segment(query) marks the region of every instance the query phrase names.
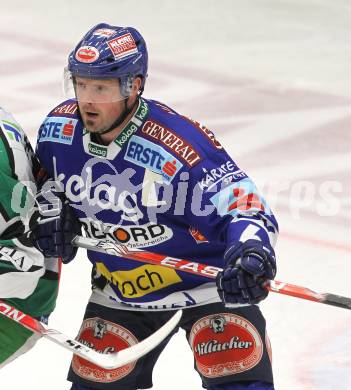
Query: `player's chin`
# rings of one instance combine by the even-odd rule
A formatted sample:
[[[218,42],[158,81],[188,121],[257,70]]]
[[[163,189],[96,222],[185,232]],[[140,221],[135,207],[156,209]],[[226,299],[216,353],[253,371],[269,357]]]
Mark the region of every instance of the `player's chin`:
[[[96,122],[88,120],[86,121],[84,121],[84,123],[86,130],[92,133],[96,133],[101,131],[100,127],[98,126],[97,126]]]

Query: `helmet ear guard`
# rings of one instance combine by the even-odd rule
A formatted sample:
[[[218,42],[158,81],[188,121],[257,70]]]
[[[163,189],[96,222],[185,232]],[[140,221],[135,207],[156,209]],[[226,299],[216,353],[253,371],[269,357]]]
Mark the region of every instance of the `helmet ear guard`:
[[[122,96],[126,99],[131,95],[133,88],[134,77],[130,75],[126,75],[128,76],[121,77],[119,78],[120,82],[120,91]]]

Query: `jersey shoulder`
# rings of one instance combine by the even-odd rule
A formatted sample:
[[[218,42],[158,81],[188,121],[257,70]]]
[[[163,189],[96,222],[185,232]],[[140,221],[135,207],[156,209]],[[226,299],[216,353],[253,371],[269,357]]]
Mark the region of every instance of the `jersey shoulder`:
[[[56,144],[72,145],[75,132],[77,125],[80,120],[77,101],[73,100],[66,100],[51,110],[45,118],[40,127],[38,132],[37,145],[44,142],[48,142]]]
[[[148,138],[164,146],[174,154],[182,159],[191,168],[199,163],[204,159],[210,158],[214,153],[222,151],[223,147],[210,130],[199,122],[180,114],[166,105],[157,101],[149,100],[150,113],[142,128],[142,133]]]
[[[15,119],[12,114],[11,114],[0,107],[0,125],[1,131],[0,135],[1,137],[1,141],[8,144],[11,149],[18,149],[25,150],[27,138],[23,130],[19,124]]]
[[[29,165],[32,165],[34,156],[32,148],[28,139],[22,128],[15,119],[12,114],[0,107],[0,168],[2,172],[7,174],[10,176],[20,177],[20,171]]]
[[[51,116],[66,117],[70,117],[74,118],[78,117],[78,105],[76,100],[74,99],[70,99],[62,102],[52,109],[47,116],[49,117]]]

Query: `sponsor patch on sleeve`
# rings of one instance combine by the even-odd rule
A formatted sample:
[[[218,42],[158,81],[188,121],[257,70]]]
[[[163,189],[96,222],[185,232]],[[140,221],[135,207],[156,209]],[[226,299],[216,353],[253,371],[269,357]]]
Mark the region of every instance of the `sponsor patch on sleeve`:
[[[40,127],[39,134],[38,142],[52,142],[65,144],[70,145],[72,144],[75,128],[78,121],[77,119],[73,119],[58,117],[47,117]]]
[[[229,214],[235,217],[238,215],[252,215],[262,211],[271,216],[271,211],[265,200],[260,196],[256,187],[251,180],[247,178],[222,189],[222,190],[211,197],[210,199],[218,211],[219,215],[223,216]]]

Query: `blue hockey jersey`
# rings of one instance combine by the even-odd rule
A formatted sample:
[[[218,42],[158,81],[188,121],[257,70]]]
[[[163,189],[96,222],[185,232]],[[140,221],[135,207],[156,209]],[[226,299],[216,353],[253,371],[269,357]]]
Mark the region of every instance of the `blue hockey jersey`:
[[[40,127],[37,146],[37,154],[48,173],[61,187],[84,227],[87,236],[114,240],[131,248],[146,249],[153,252],[203,263],[218,267],[224,267],[223,256],[226,249],[240,241],[255,238],[274,245],[278,228],[276,221],[268,205],[258,192],[254,184],[229,156],[210,130],[195,121],[180,115],[168,107],[158,102],[141,98],[136,112],[114,141],[107,146],[96,143],[84,128],[75,99],[64,102],[51,111]],[[88,251],[88,257],[93,265],[93,295],[92,300],[109,306],[132,309],[170,309],[219,301],[215,282],[203,277],[154,265],[139,263],[114,256]]]

